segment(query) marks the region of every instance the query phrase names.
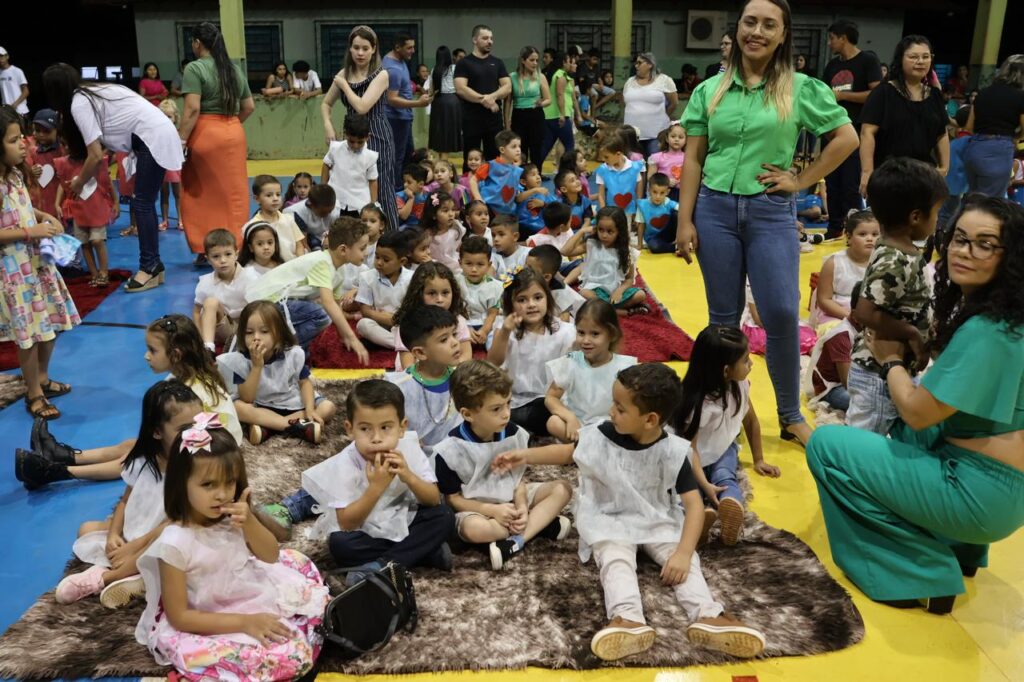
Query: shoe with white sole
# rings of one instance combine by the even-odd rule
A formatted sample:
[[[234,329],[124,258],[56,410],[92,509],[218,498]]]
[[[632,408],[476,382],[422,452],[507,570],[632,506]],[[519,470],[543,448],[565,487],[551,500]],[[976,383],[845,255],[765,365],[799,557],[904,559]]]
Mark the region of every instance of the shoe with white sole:
[[[688,639],[696,645],[728,654],[738,658],[752,658],[761,654],[765,647],[765,638],[762,633],[723,611],[722,615],[712,618],[702,618],[689,625],[686,632]]]
[[[55,600],[61,604],[68,604],[76,602],[84,598],[100,593],[104,589],[103,574],[107,569],[101,566],[94,565],[84,571],[66,576],[57,586],[55,592]]]
[[[115,581],[104,587],[100,594],[100,601],[103,606],[112,609],[116,609],[125,606],[135,598],[145,595],[145,583],[139,574]]]
[[[596,633],[592,639],[591,650],[599,659],[606,661],[614,661],[644,652],[652,647],[656,639],[656,631],[651,627],[644,624],[625,620],[620,617],[614,617],[608,625]]]

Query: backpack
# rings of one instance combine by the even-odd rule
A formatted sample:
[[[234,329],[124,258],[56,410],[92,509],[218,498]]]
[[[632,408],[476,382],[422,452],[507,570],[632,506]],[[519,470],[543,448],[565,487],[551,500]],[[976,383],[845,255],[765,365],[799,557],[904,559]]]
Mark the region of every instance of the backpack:
[[[410,633],[416,630],[418,615],[412,577],[402,565],[395,562],[390,562],[384,567],[343,591],[331,600],[327,606],[323,620],[319,628],[325,640],[325,646],[333,645],[334,652],[346,659],[352,659],[385,646],[396,632],[403,630]]]

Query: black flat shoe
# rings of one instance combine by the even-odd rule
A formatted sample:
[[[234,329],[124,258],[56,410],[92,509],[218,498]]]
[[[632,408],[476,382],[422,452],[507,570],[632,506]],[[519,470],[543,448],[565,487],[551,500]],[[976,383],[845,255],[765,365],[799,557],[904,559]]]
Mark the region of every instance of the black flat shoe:
[[[903,600],[878,600],[878,602],[894,608],[903,609],[919,608],[924,607],[930,613],[937,615],[945,615],[951,613],[955,600],[955,595],[949,596],[935,597],[922,600],[909,599]]]
[[[961,563],[960,569],[963,576],[972,578],[976,576],[979,569],[979,567],[973,566],[966,566]]]

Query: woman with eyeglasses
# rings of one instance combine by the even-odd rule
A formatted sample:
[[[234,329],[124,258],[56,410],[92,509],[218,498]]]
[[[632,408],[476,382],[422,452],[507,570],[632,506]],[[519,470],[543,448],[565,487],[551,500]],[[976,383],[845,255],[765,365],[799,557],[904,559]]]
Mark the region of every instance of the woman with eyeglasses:
[[[868,339],[868,348],[883,367],[887,387],[901,419],[887,437],[846,426],[823,426],[814,432],[807,449],[807,463],[817,483],[833,558],[846,575],[870,598],[899,607],[925,605],[934,613],[949,613],[956,595],[965,592],[963,576],[971,577],[987,564],[988,545],[1013,534],[1024,522],[1024,302],[1024,209],[1008,201],[975,194],[967,197],[937,267],[934,296],[935,334],[931,350],[935,361],[917,385],[903,364],[904,344],[878,338]]]
[[[636,127],[639,132],[638,137],[645,158],[659,151],[658,135],[670,126],[678,101],[675,83],[670,76],[659,71],[654,53],[646,52],[638,55],[634,63],[635,75],[628,79],[623,87],[624,115],[624,124]]]
[[[860,150],[861,169],[860,194],[866,196],[867,183],[874,169],[886,160],[895,157],[909,157],[931,164],[944,176],[948,171],[950,157],[946,105],[940,89],[930,84],[934,57],[930,41],[922,35],[911,35],[903,38],[897,45],[889,71],[890,79],[872,90],[861,113]]]

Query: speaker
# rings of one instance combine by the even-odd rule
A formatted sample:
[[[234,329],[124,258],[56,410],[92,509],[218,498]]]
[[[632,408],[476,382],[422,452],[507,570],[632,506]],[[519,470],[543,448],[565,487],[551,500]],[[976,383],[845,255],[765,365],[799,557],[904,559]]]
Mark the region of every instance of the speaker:
[[[687,18],[686,49],[715,50],[719,49],[721,36],[725,33],[728,27],[728,12],[715,10],[689,10]]]

